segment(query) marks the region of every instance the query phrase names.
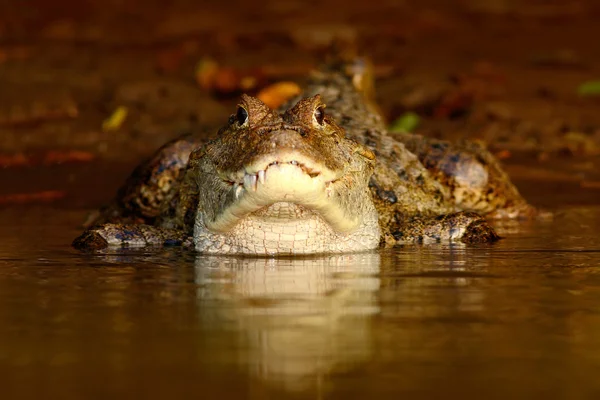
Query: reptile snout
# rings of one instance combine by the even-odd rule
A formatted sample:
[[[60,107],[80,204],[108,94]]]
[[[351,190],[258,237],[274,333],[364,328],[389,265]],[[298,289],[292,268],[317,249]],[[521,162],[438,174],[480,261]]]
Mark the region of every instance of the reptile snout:
[[[294,130],[286,129],[280,129],[271,131],[266,139],[270,141],[272,148],[293,148],[300,147],[306,145],[306,142],[301,133]]]

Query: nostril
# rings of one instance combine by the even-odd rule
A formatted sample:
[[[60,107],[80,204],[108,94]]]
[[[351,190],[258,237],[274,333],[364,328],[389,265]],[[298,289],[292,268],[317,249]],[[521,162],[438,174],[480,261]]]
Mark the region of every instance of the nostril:
[[[287,147],[291,147],[292,144],[299,144],[303,142],[303,138],[307,136],[308,132],[299,130],[284,129],[286,130],[277,130],[270,132],[269,139],[272,143],[276,143],[276,146]]]

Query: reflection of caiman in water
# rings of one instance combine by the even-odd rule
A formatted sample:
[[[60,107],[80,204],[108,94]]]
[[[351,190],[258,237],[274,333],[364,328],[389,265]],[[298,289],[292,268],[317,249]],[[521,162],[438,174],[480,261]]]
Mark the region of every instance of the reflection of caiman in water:
[[[485,313],[484,297],[476,282],[489,276],[485,271],[490,261],[485,257],[476,260],[467,253],[468,247],[462,244],[434,245],[434,251],[418,247],[402,252],[368,252],[338,255],[284,258],[228,257],[200,255],[195,258],[195,281],[198,286],[197,301],[201,326],[209,326],[219,332],[235,332],[239,337],[222,343],[234,360],[258,380],[271,386],[299,392],[326,390],[321,383],[330,381],[334,376],[359,370],[377,359],[385,358],[386,347],[380,345],[381,341],[393,341],[394,345],[409,349],[417,342],[423,346],[412,350],[419,354],[431,354],[432,360],[439,356],[440,347],[427,345],[414,334],[427,335],[426,323],[454,313],[464,315],[475,312]],[[430,338],[430,344],[439,345],[440,338]],[[424,328],[415,330],[415,322]],[[431,267],[423,270],[423,264]]]
[[[199,286],[198,302],[219,300],[218,315],[213,316],[205,306],[200,317],[211,325],[218,324],[216,320],[233,323],[240,335],[239,342],[241,349],[238,362],[248,366],[251,374],[260,380],[292,389],[306,389],[318,384],[319,380],[334,370],[338,372],[368,360],[372,357],[371,317],[378,312],[377,295],[380,285],[379,273],[380,255],[375,252],[322,257],[270,259],[260,258],[235,258],[215,256],[199,256],[196,260],[196,282]]]
[[[188,244],[205,253],[228,254],[240,253],[260,255],[278,254],[336,253],[372,249],[382,245],[416,241],[456,241],[475,242],[494,241],[498,236],[481,215],[489,217],[513,217],[534,215],[536,211],[525,202],[492,155],[480,145],[467,142],[453,144],[407,133],[394,135],[387,132],[381,116],[375,112],[365,87],[368,77],[364,69],[357,74],[345,67],[325,68],[312,77],[302,99],[282,113],[275,112],[255,98],[244,96],[235,113],[213,141],[206,143],[193,137],[184,137],[166,145],[148,162],[138,167],[121,190],[113,204],[101,211],[93,223],[93,227],[75,240],[74,246],[84,248],[130,245]]]

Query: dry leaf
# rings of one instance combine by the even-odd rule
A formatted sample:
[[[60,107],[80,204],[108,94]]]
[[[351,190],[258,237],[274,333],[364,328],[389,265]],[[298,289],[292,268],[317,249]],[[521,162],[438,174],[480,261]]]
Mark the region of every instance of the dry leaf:
[[[269,107],[275,109],[279,107],[293,97],[301,93],[301,89],[296,83],[284,81],[267,86],[258,93],[257,97]]]
[[[103,121],[102,126],[102,130],[105,132],[118,130],[124,122],[126,118],[128,113],[128,109],[123,106],[119,106],[113,113],[113,114]]]

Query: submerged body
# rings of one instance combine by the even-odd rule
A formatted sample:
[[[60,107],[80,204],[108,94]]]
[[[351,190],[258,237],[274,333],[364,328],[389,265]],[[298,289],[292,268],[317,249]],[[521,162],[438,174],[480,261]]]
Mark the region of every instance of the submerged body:
[[[453,144],[416,135],[388,133],[381,117],[356,84],[356,77],[337,69],[314,74],[301,99],[297,99],[282,113],[271,110],[257,99],[244,95],[235,113],[212,141],[206,143],[192,137],[181,138],[164,146],[154,157],[136,169],[111,205],[97,215],[91,228],[74,241],[78,248],[101,248],[106,246],[184,244],[206,253],[256,255],[334,253],[366,250],[402,242],[452,241],[483,242],[496,240],[497,236],[484,217],[516,217],[533,215],[536,211],[523,199],[490,153],[482,147],[468,142]]]

